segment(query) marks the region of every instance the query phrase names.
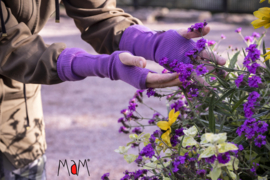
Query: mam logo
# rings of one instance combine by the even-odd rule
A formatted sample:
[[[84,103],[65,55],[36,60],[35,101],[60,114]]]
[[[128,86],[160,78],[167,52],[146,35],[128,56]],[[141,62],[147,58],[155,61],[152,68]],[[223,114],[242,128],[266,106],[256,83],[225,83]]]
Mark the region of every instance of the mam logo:
[[[70,172],[71,172],[72,175],[77,175],[78,177],[80,169],[80,165],[82,165],[82,167],[85,167],[85,165],[88,173],[88,176],[90,176],[89,170],[88,167],[87,161],[90,162],[90,159],[85,160],[87,159],[85,159],[83,163],[82,162],[80,159],[78,163],[78,167],[77,169],[77,165],[74,160],[70,160],[73,162],[73,165],[69,168],[68,165],[67,160],[64,161],[64,164],[60,159],[59,161],[58,172],[57,176],[59,176],[59,173],[61,165],[63,166],[61,167],[65,167],[66,166],[68,173],[69,177],[70,176]],[[70,170],[69,172],[69,170],[70,169]]]

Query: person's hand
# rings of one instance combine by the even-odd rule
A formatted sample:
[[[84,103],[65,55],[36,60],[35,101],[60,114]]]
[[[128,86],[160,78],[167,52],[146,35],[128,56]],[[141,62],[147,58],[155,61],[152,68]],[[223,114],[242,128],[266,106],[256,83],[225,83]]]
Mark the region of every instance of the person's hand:
[[[162,88],[176,86],[180,86],[183,84],[179,81],[177,73],[173,73],[161,74],[153,73],[149,72],[147,75],[146,82],[146,87],[149,88]],[[134,56],[129,53],[121,53],[120,55],[119,53],[119,58],[122,63],[129,66],[136,66],[141,68],[145,68],[147,62],[146,62],[145,58],[137,56]]]

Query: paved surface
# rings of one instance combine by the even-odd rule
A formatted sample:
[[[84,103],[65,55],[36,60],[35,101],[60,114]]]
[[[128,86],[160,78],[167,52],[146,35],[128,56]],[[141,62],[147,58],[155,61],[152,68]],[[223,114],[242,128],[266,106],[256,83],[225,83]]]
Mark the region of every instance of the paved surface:
[[[42,88],[42,93],[48,148],[46,153],[48,158],[47,169],[47,175],[49,180],[62,179],[78,179],[82,180],[86,179],[97,180],[106,172],[111,172],[110,178],[118,180],[123,176],[122,172],[127,169],[132,170],[136,170],[136,165],[129,165],[124,161],[122,156],[118,155],[114,151],[118,146],[123,145],[128,141],[128,136],[117,133],[120,126],[117,121],[120,116],[119,110],[127,107],[128,101],[133,95],[136,89],[120,81],[113,82],[108,79],[104,79],[92,77],[78,82],[67,82],[56,85],[46,86],[45,84]],[[61,18],[61,24],[56,24],[52,18],[44,28],[40,34],[46,43],[63,42],[67,44],[67,47],[77,47],[85,49],[90,53],[95,53],[91,46],[80,39],[80,34],[74,25],[73,20],[66,18]],[[220,34],[225,34],[227,37],[219,47],[223,55],[227,47],[231,44],[235,47],[245,46],[241,39],[234,31],[239,26],[212,22],[210,26],[212,30],[206,38],[217,41],[220,39]],[[81,167],[79,176],[68,176],[66,168],[61,168],[58,177],[57,174],[59,160],[64,161],[66,158],[69,168],[73,164],[71,160],[78,162],[78,160],[90,159],[88,165],[91,176],[89,177],[85,168]],[[145,24],[150,28],[159,30],[163,29],[165,30],[173,28],[188,28],[193,23],[156,23],[154,24]],[[163,113],[166,113],[165,103],[155,99],[147,99],[148,103]],[[246,25],[243,29],[243,35],[249,35],[254,31],[252,27]],[[150,62],[147,67],[155,71],[161,71],[162,67]],[[147,108],[140,107],[145,114],[149,115]],[[258,33],[264,30],[259,28]]]

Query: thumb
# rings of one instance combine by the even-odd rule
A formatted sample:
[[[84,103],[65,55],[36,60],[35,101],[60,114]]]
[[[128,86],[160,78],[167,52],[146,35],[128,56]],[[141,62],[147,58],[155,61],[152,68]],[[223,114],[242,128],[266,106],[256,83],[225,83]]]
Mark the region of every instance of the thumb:
[[[201,33],[197,30],[190,32],[189,33],[187,29],[179,29],[178,32],[179,34],[187,39],[196,38],[201,37]],[[209,26],[205,26],[203,29],[203,33],[202,31],[203,36],[207,35],[210,31],[210,27]]]
[[[122,63],[129,66],[136,66],[141,68],[145,68],[146,64],[146,62],[145,58],[139,56],[135,56],[129,53],[124,52],[124,53],[119,54],[119,58]]]

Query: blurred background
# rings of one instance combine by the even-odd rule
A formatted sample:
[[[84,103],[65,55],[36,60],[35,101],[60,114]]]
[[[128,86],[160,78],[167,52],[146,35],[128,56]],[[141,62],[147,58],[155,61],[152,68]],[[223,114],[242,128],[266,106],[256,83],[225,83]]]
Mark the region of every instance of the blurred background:
[[[129,140],[128,136],[117,132],[121,125],[116,121],[122,116],[119,111],[128,107],[129,100],[134,94],[136,89],[121,81],[113,81],[96,77],[92,77],[76,82],[66,82],[56,85],[42,85],[42,96],[48,148],[46,152],[47,156],[47,175],[49,180],[62,179],[77,179],[84,180],[86,179],[97,180],[105,173],[110,172],[110,180],[120,180],[125,170],[133,171],[137,169],[136,165],[126,163],[121,155],[114,152],[118,147],[126,144]],[[227,38],[221,41],[217,51],[227,59],[227,51],[231,54],[235,52],[235,48],[241,49],[246,46],[244,42],[234,30],[242,26],[242,32],[243,36],[249,36],[256,30],[249,24],[255,19],[252,12],[263,6],[268,6],[267,2],[260,4],[258,0],[148,0],[117,0],[118,7],[122,8],[127,12],[138,18],[148,27],[154,30],[162,30],[186,28],[197,22],[207,20],[211,29],[209,34],[205,38],[209,40],[213,40],[217,42],[221,39],[220,35],[224,34]],[[62,6],[60,24],[54,22],[52,17],[40,33],[46,43],[64,42],[69,47],[76,47],[84,49],[90,53],[97,54],[90,45],[81,40],[79,31],[75,26],[72,19],[67,16]],[[67,160],[69,169],[73,163],[73,159],[77,164],[79,160],[83,161],[89,158],[88,166],[90,173],[90,178],[85,168],[81,167],[79,176],[68,176],[66,168],[60,168],[59,176],[57,176],[59,163],[59,160]],[[165,115],[167,110],[165,102],[156,98],[149,98],[145,97],[145,102]],[[163,68],[149,60],[146,68],[158,72],[162,72]],[[152,117],[153,112],[140,104],[138,110],[147,117]],[[269,41],[268,32],[265,39],[266,41],[266,46],[270,46]],[[261,33],[266,30],[260,28],[256,32]],[[137,153],[133,149],[130,153]],[[231,49],[227,48],[231,45]]]

